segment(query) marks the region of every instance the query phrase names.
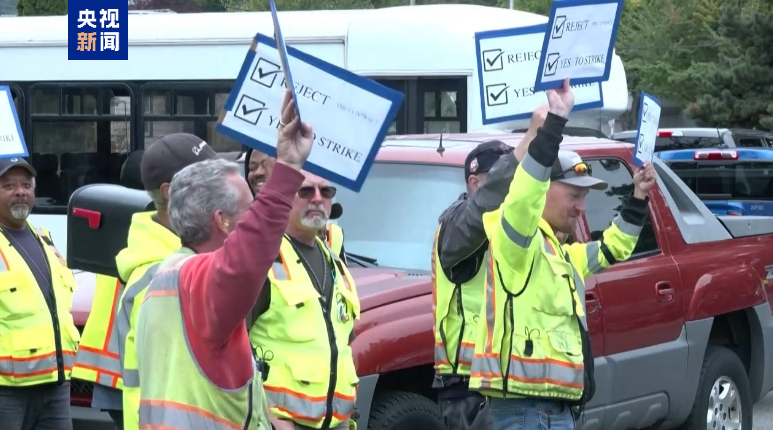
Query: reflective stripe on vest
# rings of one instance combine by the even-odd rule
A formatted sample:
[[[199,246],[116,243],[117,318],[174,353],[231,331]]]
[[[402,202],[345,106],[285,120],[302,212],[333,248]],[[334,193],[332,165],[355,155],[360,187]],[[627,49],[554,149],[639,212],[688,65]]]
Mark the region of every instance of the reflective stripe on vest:
[[[433,313],[435,342],[434,347],[434,367],[437,375],[457,375],[466,376],[470,374],[470,368],[474,353],[478,322],[481,309],[483,291],[485,283],[485,266],[481,268],[472,279],[461,285],[456,285],[448,279],[439,264],[438,243],[441,226],[436,231],[432,254],[433,298]],[[439,306],[442,314],[437,314]],[[443,301],[438,303],[439,297]]]
[[[140,376],[139,429],[176,430],[210,429],[217,430],[266,430],[270,429],[260,373],[256,373],[244,386],[233,389],[220,389],[210,381],[197,362],[193,354],[183,319],[179,296],[179,282],[180,270],[190,255],[180,251],[154,268],[156,272],[144,296],[136,329],[138,368],[142,369]],[[165,361],[165,365],[153,366],[161,360]],[[173,369],[176,373],[168,375],[169,369]],[[249,349],[246,354],[250,357]]]
[[[116,320],[116,337],[120,346],[120,356],[124,386],[129,387],[139,387],[139,374],[137,369],[127,366],[126,359],[128,354],[135,355],[134,351],[129,352],[127,349],[134,348],[135,344],[127,345],[127,339],[131,329],[131,318],[136,299],[148,286],[160,267],[160,262],[149,267],[145,272],[142,277],[130,285],[124,293]]]
[[[501,339],[494,339],[494,331],[498,318],[503,320],[499,322],[505,325],[508,315],[497,315],[497,309],[503,309],[505,313],[512,312],[514,320],[519,321],[518,312],[513,304],[515,299],[497,286],[495,272],[498,268],[490,251],[487,263],[488,270],[486,285],[486,296],[484,309],[486,316],[485,344],[477,350],[474,356],[471,373],[476,383],[470,385],[481,392],[487,390],[524,395],[532,395],[577,400],[583,392],[585,368],[582,362],[576,363],[561,360],[549,351],[542,351],[543,358],[521,355],[498,349],[507,344]],[[552,335],[549,342],[561,342],[558,333],[543,333],[544,327],[534,327],[514,338],[513,342],[528,342],[532,336],[539,337],[541,342]],[[526,351],[526,347],[520,343],[515,346],[511,345],[510,350]],[[545,242],[545,251],[551,254],[554,250],[551,244]],[[566,316],[566,324],[572,324],[574,316]],[[542,347],[536,342],[532,341],[532,350]],[[515,384],[505,384],[504,377]],[[508,359],[501,359],[504,354],[509,355]],[[574,320],[575,327],[579,328]],[[529,286],[525,285],[524,290]]]
[[[115,328],[115,317],[123,289],[123,284],[119,279],[109,278],[113,287],[113,292],[111,296],[111,310],[109,314],[95,313],[94,308],[106,305],[106,303],[99,303],[98,297],[104,298],[104,291],[95,292],[92,310],[83,333],[82,338],[76,356],[72,374],[73,378],[87,381],[104,386],[118,389],[122,388],[121,365],[119,353],[118,337]],[[97,275],[97,289],[109,287],[105,285],[100,285],[102,275]],[[107,316],[102,319],[96,319],[101,316]],[[100,342],[93,346],[93,342]]]
[[[289,419],[300,425],[319,429],[326,422],[332,428],[349,418],[353,412],[358,381],[348,341],[356,318],[359,314],[359,302],[354,284],[339,258],[322,240],[318,240],[335,271],[331,312],[323,312],[324,307],[308,273],[289,240],[284,238],[279,259],[274,264],[269,276],[271,292],[271,304],[250,329],[250,339],[260,359],[265,359],[271,366],[264,385],[270,410],[281,419]],[[335,364],[330,361],[330,340],[328,329],[332,330],[338,355]],[[330,388],[331,366],[335,369],[335,385]]]
[[[28,223],[47,260],[53,294],[55,298],[57,322],[52,323],[52,312],[32,271],[22,256],[7,239],[0,241],[0,293],[0,324],[0,386],[13,387],[31,386],[60,381],[60,374],[64,375],[64,380],[69,380],[80,336],[69,312],[76,283],[71,271],[61,264],[63,260],[53,245],[47,232],[42,229],[36,229]],[[57,342],[62,347],[57,351]]]

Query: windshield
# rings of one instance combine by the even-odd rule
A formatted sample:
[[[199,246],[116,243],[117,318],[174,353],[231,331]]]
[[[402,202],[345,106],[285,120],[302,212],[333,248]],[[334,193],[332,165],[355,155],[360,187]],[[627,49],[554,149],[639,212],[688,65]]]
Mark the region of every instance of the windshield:
[[[343,207],[343,216],[337,221],[344,231],[346,252],[377,259],[378,265],[406,269],[430,270],[432,248],[440,214],[465,190],[463,169],[461,167],[409,164],[374,163],[359,194],[339,186],[336,199]]]
[[[748,161],[722,162],[680,162],[668,163],[671,168],[693,191],[703,199],[710,198],[712,194],[718,199],[742,199],[765,200],[773,199],[773,162]]]

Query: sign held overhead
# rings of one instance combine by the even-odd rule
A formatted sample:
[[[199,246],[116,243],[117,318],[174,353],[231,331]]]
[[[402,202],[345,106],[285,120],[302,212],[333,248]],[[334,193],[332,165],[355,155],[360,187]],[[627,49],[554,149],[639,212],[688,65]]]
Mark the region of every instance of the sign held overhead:
[[[294,88],[298,111],[303,111],[303,120],[313,127],[315,147],[303,168],[312,173],[357,192],[361,189],[369,170],[404,97],[401,93],[293,48],[287,47],[287,68],[293,70]],[[281,106],[287,82],[281,67],[282,61],[276,40],[258,33],[250,48],[216,127],[219,132],[250,147],[275,157]]]
[[[533,77],[537,72],[541,55],[541,49],[547,25],[542,24],[531,26],[509,29],[480,32],[475,34],[482,119],[484,125],[529,118],[535,109],[546,102],[545,92],[535,91]],[[600,83],[572,85],[576,102],[573,111],[602,107],[604,102]]]
[[[639,113],[637,130],[637,134],[635,142],[634,156],[632,162],[637,166],[641,167],[652,160],[655,148],[655,144],[658,134],[659,121],[661,112],[661,105],[659,100],[652,96],[642,91],[639,100]]]
[[[540,58],[535,87],[537,91],[559,88],[565,78],[570,78],[573,85],[603,82],[609,80],[614,43],[623,9],[624,0],[562,0],[552,2]]]
[[[29,153],[24,138],[16,109],[11,90],[8,86],[0,86],[0,159],[16,158],[21,157],[28,157]]]

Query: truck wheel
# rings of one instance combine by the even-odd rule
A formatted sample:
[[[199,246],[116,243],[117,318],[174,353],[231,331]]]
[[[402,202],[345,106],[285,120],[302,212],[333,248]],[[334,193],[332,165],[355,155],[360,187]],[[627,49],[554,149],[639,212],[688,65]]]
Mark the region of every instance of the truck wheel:
[[[746,371],[739,357],[729,349],[721,346],[709,345],[706,350],[702,368],[695,402],[689,417],[682,427],[683,430],[727,429],[735,428],[752,429],[753,415],[750,387]]]
[[[446,430],[437,404],[428,398],[413,393],[394,391],[377,394],[373,401],[368,422],[368,430]]]

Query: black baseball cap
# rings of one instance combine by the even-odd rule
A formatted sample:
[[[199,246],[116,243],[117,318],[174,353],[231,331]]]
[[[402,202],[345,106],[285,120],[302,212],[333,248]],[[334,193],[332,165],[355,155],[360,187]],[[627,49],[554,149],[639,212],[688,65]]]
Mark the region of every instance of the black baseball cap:
[[[141,161],[145,150],[138,150],[130,153],[127,158],[122,167],[119,179],[119,184],[127,188],[138,190],[143,190],[145,189],[141,179]]]
[[[202,139],[194,135],[186,133],[176,133],[163,136],[146,148],[141,161],[141,179],[145,190],[155,190],[160,188],[162,184],[171,182],[174,175],[184,168],[197,162],[217,158],[217,153]]]
[[[469,153],[465,161],[465,179],[469,179],[469,176],[488,172],[494,165],[501,155],[514,151],[514,148],[498,140],[492,140],[480,144]]]
[[[0,176],[2,176],[11,169],[15,167],[19,167],[24,169],[28,171],[33,177],[37,176],[36,170],[23,158],[12,158],[8,159],[4,159],[0,160]]]

